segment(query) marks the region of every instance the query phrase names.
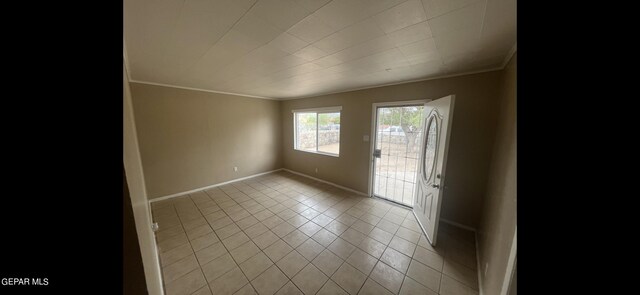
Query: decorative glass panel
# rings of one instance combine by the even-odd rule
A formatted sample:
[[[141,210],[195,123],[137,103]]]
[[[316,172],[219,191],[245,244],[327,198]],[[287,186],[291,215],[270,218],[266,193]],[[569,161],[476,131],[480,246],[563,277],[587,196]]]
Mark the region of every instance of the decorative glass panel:
[[[431,115],[429,119],[427,129],[426,141],[425,145],[424,160],[423,164],[424,164],[424,178],[427,182],[431,179],[434,167],[437,143],[438,133],[438,123],[435,115]]]

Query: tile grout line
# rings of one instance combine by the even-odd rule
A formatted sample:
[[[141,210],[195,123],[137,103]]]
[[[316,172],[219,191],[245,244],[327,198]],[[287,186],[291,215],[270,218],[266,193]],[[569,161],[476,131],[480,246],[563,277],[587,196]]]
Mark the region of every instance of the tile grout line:
[[[180,222],[180,225],[184,231],[185,236],[190,247],[198,265],[198,269],[205,279],[205,285],[209,286],[208,285],[200,264],[191,244],[191,242],[188,237],[186,228],[184,228],[184,224],[179,214],[175,205],[175,202],[172,201],[171,204]],[[174,279],[171,283],[175,282],[181,278],[187,275],[195,270],[196,269],[189,271],[182,275]],[[182,260],[186,257],[188,257],[188,255],[168,265],[161,267],[162,272],[163,270],[163,276],[164,274],[164,268],[174,264]],[[179,247],[181,246],[179,246],[165,252],[165,253]],[[203,288],[199,288],[199,289],[191,293],[194,293]],[[166,289],[165,292],[166,294]]]
[[[271,201],[275,201],[275,205],[267,207],[256,201],[255,196],[249,196],[245,191],[240,189],[234,184],[228,184],[236,191],[240,192],[249,198],[251,198],[243,202],[238,203],[233,197],[231,197],[227,191],[220,189],[225,196],[227,198],[235,203],[233,206],[229,206],[228,208],[236,206],[240,206],[244,210],[246,211],[246,208],[240,204],[249,201],[253,201],[261,205],[264,209],[256,213],[262,212],[267,209],[273,216],[277,216],[283,221],[279,224],[284,224],[285,222],[291,225],[288,221],[296,216],[293,216],[287,219],[284,218],[279,215],[278,214],[285,210],[290,210],[303,217],[308,220],[303,225],[308,223],[310,221],[314,224],[320,227],[320,230],[314,232],[314,234],[310,236],[303,232],[307,238],[305,240],[303,243],[311,239],[317,243],[317,241],[312,237],[314,236],[323,229],[329,232],[337,237],[328,245],[334,244],[332,243],[339,237],[344,240],[342,236],[348,229],[352,229],[363,235],[368,238],[372,239],[376,242],[376,239],[370,236],[371,232],[370,230],[368,234],[365,234],[358,230],[352,227],[359,221],[374,227],[374,228],[378,228],[378,225],[384,220],[394,224],[399,228],[393,233],[388,234],[392,234],[392,238],[397,237],[408,242],[413,244],[413,242],[407,240],[402,237],[397,235],[398,230],[402,227],[412,232],[418,233],[422,237],[423,234],[418,232],[413,231],[411,228],[405,226],[405,222],[409,219],[407,214],[404,214],[403,221],[398,224],[392,221],[385,218],[388,214],[392,214],[397,215],[390,210],[395,207],[401,208],[407,210],[404,208],[390,204],[384,203],[388,208],[384,212],[381,217],[375,214],[368,213],[364,213],[360,214],[356,213],[359,217],[353,216],[354,212],[348,212],[355,208],[356,210],[367,211],[363,207],[370,209],[376,206],[368,203],[363,203],[364,200],[356,201],[350,201],[347,203],[343,203],[348,198],[352,196],[347,196],[341,195],[340,201],[334,202],[336,199],[332,200],[332,205],[326,205],[324,200],[331,198],[335,198],[335,196],[331,197],[328,197],[324,194],[331,192],[339,192],[342,190],[336,190],[332,188],[328,189],[317,188],[318,183],[313,181],[302,182],[302,185],[290,184],[283,187],[283,182],[278,182],[278,184],[272,186],[266,185],[258,179],[255,180],[249,182],[254,183],[255,182],[266,188],[262,190],[256,188],[250,184],[246,185],[253,190],[254,190],[263,194],[262,198],[266,197],[270,199]],[[295,206],[289,206],[282,204],[288,201],[293,200],[297,202],[296,204],[302,204],[307,207],[303,212],[309,209],[311,209],[318,213],[313,218],[309,219],[291,208]],[[203,191],[210,201],[214,202],[226,216],[230,218],[233,224],[239,228],[241,232],[246,235],[245,231],[237,225],[236,221],[232,220],[225,210],[225,208],[218,206],[222,203],[220,203],[210,195],[210,193],[203,189]],[[326,228],[329,224],[333,223],[335,221],[348,227],[345,231],[342,231],[340,235],[336,235],[335,232],[331,231]],[[344,223],[336,218],[344,215],[345,213],[355,219],[355,221],[349,225],[344,224]],[[331,219],[325,226],[321,226],[314,221],[312,221],[321,215],[323,215]],[[282,197],[286,196],[287,199],[283,201],[279,201],[283,198],[275,198],[262,192],[262,191],[268,189],[283,195],[279,197]],[[194,199],[189,195],[190,203],[197,208],[199,213],[200,213],[201,217],[205,219],[210,228],[212,226],[202,213],[202,209],[196,204]],[[369,214],[375,216],[376,218],[380,218],[375,224],[361,219],[365,214]],[[302,202],[289,195],[293,192],[301,194],[306,197]],[[333,209],[341,213],[335,218],[325,214],[329,209]],[[370,254],[359,246],[362,245],[362,240],[357,246],[346,240],[345,239],[346,242],[369,255]],[[270,209],[277,205],[283,206],[286,208],[276,213]],[[347,259],[353,255],[353,251],[346,260],[345,258],[338,268],[338,269],[343,266],[345,262],[349,265],[355,268],[352,264],[347,262]],[[373,271],[373,268],[366,276],[365,280],[358,290],[361,290]],[[412,260],[415,255],[416,250],[418,246],[423,247],[418,245],[419,241],[417,241],[413,250],[411,258]],[[178,213],[176,203],[173,199],[170,205],[174,206],[174,212]],[[390,266],[379,258],[376,259],[376,264],[380,262],[390,267],[395,270],[396,269]],[[184,219],[177,215],[181,223],[181,227],[185,230],[185,236],[186,234],[186,230],[182,221]],[[291,253],[294,251],[299,254],[300,254],[297,248],[291,247],[293,251],[289,251],[285,257]],[[303,256],[307,262],[306,267],[310,264],[317,268],[313,263],[313,259],[309,261]],[[302,203],[305,201],[310,199],[314,201],[311,206],[306,205],[309,203]],[[401,287],[403,286],[406,279],[407,274],[403,272],[403,281],[400,286]],[[328,276],[328,278],[319,290],[323,288],[329,280],[336,282],[331,279],[331,276]],[[289,278],[286,284],[282,285],[279,290],[283,288],[290,280],[294,286],[299,287]],[[274,265],[282,272],[282,270],[271,258],[267,256]],[[318,206],[324,204],[321,208],[325,206],[329,206],[328,208],[319,210],[315,208]],[[294,225],[295,229],[283,236],[285,237],[296,230],[299,230],[300,226],[296,227]],[[250,215],[238,220],[240,221],[246,218],[251,217],[255,218],[254,214],[249,212]],[[323,252],[325,249],[334,254],[331,250],[324,246],[324,244],[320,244],[323,248]],[[383,254],[388,248],[392,248],[391,247],[383,243],[384,247]],[[232,257],[234,261],[236,266],[241,269],[242,273],[246,276],[242,270],[237,263],[236,259]],[[222,242],[217,233],[213,229],[213,232],[220,242]],[[281,237],[278,235],[278,240],[281,240],[289,246],[287,242]],[[294,277],[300,273],[304,267],[297,272],[291,277]],[[340,204],[349,205],[348,209],[342,209],[345,207]],[[223,243],[225,250],[229,253],[227,246]],[[299,179],[294,178],[293,182],[294,181],[301,182]],[[237,248],[247,243],[246,242],[236,247]],[[258,222],[263,223],[259,219],[254,225],[258,223]],[[443,273],[436,270],[437,272],[441,273],[441,281]],[[318,195],[321,199],[319,202],[317,199]],[[259,249],[261,253],[265,253],[262,249]],[[335,208],[336,205],[340,205],[340,208]],[[259,276],[266,271],[266,270],[257,275]],[[191,244],[191,242],[187,235],[187,239]],[[267,227],[269,232],[273,231]],[[432,252],[434,252],[429,249],[423,248]],[[193,247],[194,246],[190,245],[193,252]],[[202,267],[200,264],[200,270],[202,271]],[[251,242],[254,239],[249,238]],[[242,286],[243,289],[246,285],[246,284]],[[335,284],[342,288],[339,284]],[[284,257],[282,257],[279,261],[283,259]],[[357,267],[356,269],[361,272]],[[309,185],[312,188],[308,188]],[[278,187],[275,189],[272,187]],[[305,186],[308,189],[304,189]],[[267,232],[265,231],[261,235]],[[253,257],[258,254],[256,254],[251,257]],[[200,263],[198,259],[198,265]],[[388,233],[386,230],[383,231]],[[302,243],[297,246],[299,247]],[[313,258],[315,259],[318,255]],[[248,282],[250,285],[251,281]],[[336,273],[334,272],[332,276]],[[427,265],[427,267],[431,267]]]
[[[241,264],[236,261],[236,258],[231,255],[231,251],[228,248],[223,242],[223,239],[220,239],[220,237],[213,228],[207,219],[205,218],[207,222],[207,223],[211,228],[213,232],[219,240],[222,245],[225,249],[227,253],[232,259],[234,262],[236,267],[240,270],[243,275],[247,280],[247,284],[251,285],[251,286],[255,293],[255,287],[251,284],[251,280],[249,280],[246,274],[239,264]],[[237,225],[234,220],[229,217],[226,211],[221,206],[220,207],[218,202],[213,199],[212,198],[206,191],[207,190],[203,190],[203,191],[208,197],[211,200],[216,204],[225,215],[226,216],[230,218],[234,225],[238,226]],[[219,279],[220,278],[226,274],[234,270],[230,269],[223,274],[214,279],[215,280]],[[252,241],[249,237],[249,241],[246,242],[240,245],[236,246],[236,249],[249,242],[253,242]],[[239,288],[240,289],[234,291],[234,293],[240,290],[246,286],[246,284]],[[240,228],[242,233],[246,235],[239,226],[237,227]],[[225,195],[227,195],[227,197],[232,198],[226,193],[225,191]],[[210,289],[212,289],[208,282],[207,280],[207,285],[209,285]],[[203,214],[202,213],[199,207],[198,209],[201,214]],[[234,235],[236,234],[234,234],[228,237],[227,238],[227,239]],[[253,257],[252,255],[251,257],[247,259],[247,260]],[[224,228],[223,226],[221,229]],[[204,214],[203,216],[204,219]]]

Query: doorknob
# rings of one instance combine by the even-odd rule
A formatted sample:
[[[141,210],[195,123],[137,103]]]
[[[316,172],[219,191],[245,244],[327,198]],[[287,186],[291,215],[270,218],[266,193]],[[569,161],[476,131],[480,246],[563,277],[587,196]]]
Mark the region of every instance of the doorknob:
[[[440,188],[440,185],[436,184],[432,184],[432,187],[435,188]]]
[[[375,149],[373,155],[373,156],[377,158],[381,158],[381,149]]]

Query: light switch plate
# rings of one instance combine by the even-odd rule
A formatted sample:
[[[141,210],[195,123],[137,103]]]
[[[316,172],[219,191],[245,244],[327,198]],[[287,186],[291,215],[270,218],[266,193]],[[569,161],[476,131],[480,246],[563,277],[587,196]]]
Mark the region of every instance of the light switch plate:
[[[369,140],[369,136],[368,135],[364,135],[363,137],[363,141],[366,142],[370,141]]]

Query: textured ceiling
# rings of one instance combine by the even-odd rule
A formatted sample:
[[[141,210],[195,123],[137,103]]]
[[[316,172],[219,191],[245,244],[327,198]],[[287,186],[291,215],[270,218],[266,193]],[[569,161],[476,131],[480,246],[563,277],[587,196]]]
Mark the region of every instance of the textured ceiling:
[[[125,52],[132,81],[155,83],[279,99],[294,98],[448,75],[500,68],[516,46],[516,0],[243,0],[124,0],[124,28]]]

